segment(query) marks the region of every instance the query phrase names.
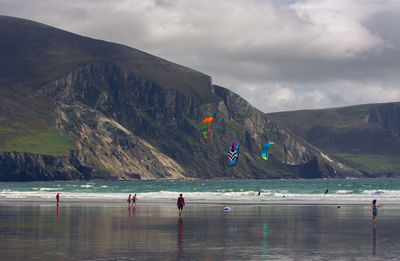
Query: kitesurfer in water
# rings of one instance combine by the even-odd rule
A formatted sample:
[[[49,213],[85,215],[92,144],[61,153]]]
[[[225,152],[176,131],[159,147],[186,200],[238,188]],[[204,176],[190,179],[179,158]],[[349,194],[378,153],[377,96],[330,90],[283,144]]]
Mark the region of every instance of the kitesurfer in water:
[[[181,193],[177,201],[177,205],[179,212],[179,216],[182,216],[183,206],[185,206],[185,202],[183,197]]]
[[[377,208],[379,207],[383,207],[383,205],[376,205],[376,200],[375,198],[372,202],[370,209],[371,211],[372,209],[373,219],[373,224],[376,224],[376,221],[378,210]]]
[[[327,194],[328,194],[328,189],[326,189],[326,192],[325,190],[324,195]]]

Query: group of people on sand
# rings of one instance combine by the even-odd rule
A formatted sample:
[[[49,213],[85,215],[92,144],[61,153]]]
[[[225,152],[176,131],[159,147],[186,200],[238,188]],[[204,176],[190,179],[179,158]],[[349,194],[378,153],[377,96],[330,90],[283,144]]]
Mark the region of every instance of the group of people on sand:
[[[370,210],[372,210],[373,218],[373,224],[376,224],[376,220],[378,212],[378,207],[383,207],[383,205],[377,205],[376,202],[377,202],[376,199],[374,199],[371,204]],[[183,208],[185,206],[185,202],[182,194],[180,194],[179,198],[178,196],[177,204],[179,215],[180,216],[182,216]],[[132,197],[130,193],[127,202],[128,202],[128,206],[132,206],[131,205],[136,207],[137,196],[135,193],[133,197]],[[58,192],[56,196],[57,206],[59,203],[60,199],[60,195]],[[323,194],[327,194],[328,192],[328,188],[325,193]]]
[[[128,205],[129,207],[132,203],[132,207],[133,206],[137,207],[136,206],[137,197],[135,193],[133,197],[131,197],[131,194],[129,194],[128,201],[127,199]]]
[[[177,205],[180,218],[182,215],[184,205],[185,207],[185,202],[182,194],[180,194],[177,201]],[[129,194],[127,202],[128,202],[128,206],[132,205],[131,204],[136,206],[137,197],[135,193],[133,197],[131,197],[131,194]]]

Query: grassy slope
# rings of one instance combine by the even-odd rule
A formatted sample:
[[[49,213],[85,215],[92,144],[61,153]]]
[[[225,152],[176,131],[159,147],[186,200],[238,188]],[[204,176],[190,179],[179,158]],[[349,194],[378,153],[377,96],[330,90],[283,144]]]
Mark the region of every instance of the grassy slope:
[[[127,70],[151,80],[168,89],[176,89],[200,101],[216,101],[217,97],[213,94],[210,77],[194,70],[167,61],[160,58],[123,45],[102,41],[81,36],[38,23],[32,21],[4,16],[0,16],[0,35],[3,41],[0,42],[0,49],[5,51],[0,53],[0,86],[10,83],[23,89],[37,88],[42,84],[62,76],[81,65],[99,61],[111,62]]]
[[[0,100],[0,151],[8,151],[27,152],[46,155],[59,156],[64,154],[70,149],[74,148],[74,144],[72,140],[62,136],[56,128],[52,111],[54,105],[43,99],[31,99],[27,102],[23,99],[19,99],[5,95],[5,91],[2,89]]]
[[[309,110],[273,113],[269,115],[279,120],[286,127],[312,144],[353,168],[364,171],[379,171],[400,168],[400,139],[389,130],[377,124],[367,123],[366,118],[370,110],[376,108],[380,104],[363,105],[339,108],[316,110]]]
[[[25,98],[27,92],[40,87],[47,82],[61,77],[82,65],[102,61],[111,62],[125,69],[152,80],[166,88],[177,89],[201,102],[206,100],[210,102],[218,100],[211,90],[210,78],[203,74],[131,48],[117,44],[101,41],[80,36],[38,23],[22,19],[0,16],[0,76],[0,151],[14,151],[58,155],[64,154],[68,149],[73,147],[72,141],[60,135],[55,128],[54,119],[51,114],[54,109],[52,101]]]

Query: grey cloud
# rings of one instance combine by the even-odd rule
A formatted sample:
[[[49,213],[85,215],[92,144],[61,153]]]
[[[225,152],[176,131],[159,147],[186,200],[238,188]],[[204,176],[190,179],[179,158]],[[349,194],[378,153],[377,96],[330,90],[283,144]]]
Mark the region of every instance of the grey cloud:
[[[238,83],[235,87],[230,87],[235,91],[245,97],[257,108],[262,108],[266,112],[271,112],[292,110],[309,109],[328,108],[360,104],[382,102],[390,102],[397,101],[400,96],[400,89],[397,84],[386,82],[382,87],[382,83],[366,82],[338,81],[337,82],[303,85],[296,85],[284,83],[279,83],[275,82],[262,85],[250,86]]]
[[[400,100],[400,94],[397,90],[400,64],[400,40],[399,25],[400,4],[395,0],[344,1],[326,0],[254,0],[247,1],[233,0],[220,1],[206,0],[193,1],[141,0],[134,1],[116,0],[112,1],[42,0],[0,0],[0,13],[35,20],[90,37],[121,43],[206,73],[213,77],[215,83],[229,88],[241,95],[261,110],[266,111],[330,107],[362,103]]]

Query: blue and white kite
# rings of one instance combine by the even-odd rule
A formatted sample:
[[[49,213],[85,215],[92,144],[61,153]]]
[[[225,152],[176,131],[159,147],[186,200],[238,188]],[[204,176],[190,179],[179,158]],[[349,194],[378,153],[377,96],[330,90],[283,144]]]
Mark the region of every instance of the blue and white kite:
[[[229,165],[232,166],[236,165],[238,160],[239,154],[239,149],[240,145],[238,141],[232,141],[229,145],[228,152],[227,156]]]

